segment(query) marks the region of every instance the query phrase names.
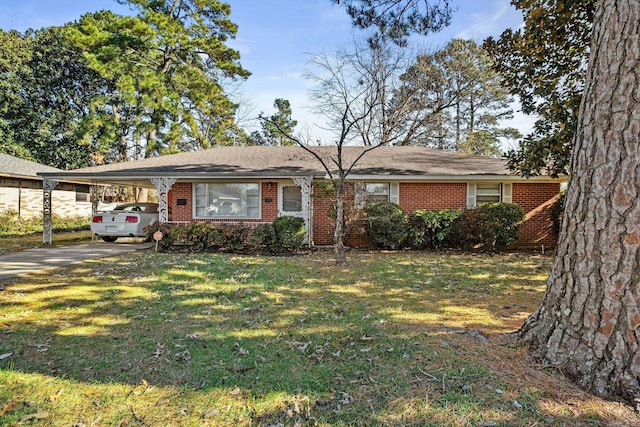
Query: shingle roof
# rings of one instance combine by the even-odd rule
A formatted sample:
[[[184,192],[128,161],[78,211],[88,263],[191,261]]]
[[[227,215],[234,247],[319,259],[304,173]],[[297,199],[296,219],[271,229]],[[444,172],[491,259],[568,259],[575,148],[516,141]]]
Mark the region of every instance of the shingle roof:
[[[267,177],[322,176],[326,175],[317,159],[298,146],[282,147],[248,146],[232,147],[224,146],[200,151],[181,153],[128,162],[105,165],[68,171],[59,174],[47,173],[42,175],[69,178],[117,178],[178,177],[182,178],[223,177]],[[449,152],[424,147],[410,146],[404,147],[387,146],[379,147],[364,155],[352,171],[352,175],[383,176],[394,176],[447,177],[480,175],[503,176],[512,175],[508,169],[504,160]],[[331,159],[336,157],[336,147],[332,146],[312,147],[329,165],[335,169]],[[365,149],[361,147],[344,147],[343,157],[346,164],[354,160]]]
[[[41,179],[37,174],[41,172],[53,173],[64,172],[63,170],[49,166],[15,157],[4,153],[0,153],[0,175],[12,177],[26,177],[36,179]]]

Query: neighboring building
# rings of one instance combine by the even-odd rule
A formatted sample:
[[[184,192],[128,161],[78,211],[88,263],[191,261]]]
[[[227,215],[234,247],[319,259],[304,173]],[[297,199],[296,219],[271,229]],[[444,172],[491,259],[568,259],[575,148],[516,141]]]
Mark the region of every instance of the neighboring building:
[[[171,222],[184,223],[195,221],[222,223],[262,224],[284,215],[303,217],[308,227],[308,239],[314,245],[328,245],[332,243],[333,227],[330,214],[333,204],[322,193],[322,184],[328,178],[318,159],[300,147],[217,147],[207,150],[183,153],[63,172],[44,172],[39,175],[49,179],[156,187],[161,207],[161,222],[168,222],[168,212],[172,211]],[[356,206],[366,197],[398,203],[408,213],[421,209],[473,208],[483,202],[511,202],[519,204],[526,213],[518,246],[523,247],[555,246],[557,237],[551,227],[549,209],[558,196],[561,184],[567,179],[544,176],[526,179],[511,173],[502,159],[472,156],[415,146],[404,147],[386,146],[377,148],[365,154],[347,177]],[[331,168],[337,151],[335,145],[312,148]],[[346,166],[362,153],[363,147],[344,147],[343,158]],[[364,243],[361,239],[353,238],[352,244]],[[53,213],[58,210],[53,203]]]
[[[38,216],[43,214],[43,179],[37,173],[63,173],[63,170],[0,153],[0,212],[11,211],[17,212],[21,217]],[[52,194],[53,202],[57,208],[56,214],[64,217],[75,216],[91,216],[90,185],[83,183],[60,182]]]

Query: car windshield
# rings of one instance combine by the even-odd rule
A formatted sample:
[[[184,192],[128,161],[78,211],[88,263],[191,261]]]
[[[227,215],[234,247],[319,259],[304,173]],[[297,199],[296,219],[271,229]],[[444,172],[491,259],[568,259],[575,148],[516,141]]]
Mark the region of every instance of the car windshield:
[[[152,205],[141,205],[137,204],[133,205],[129,204],[130,205],[123,205],[117,206],[114,210],[114,211],[137,212],[155,212],[154,206]]]

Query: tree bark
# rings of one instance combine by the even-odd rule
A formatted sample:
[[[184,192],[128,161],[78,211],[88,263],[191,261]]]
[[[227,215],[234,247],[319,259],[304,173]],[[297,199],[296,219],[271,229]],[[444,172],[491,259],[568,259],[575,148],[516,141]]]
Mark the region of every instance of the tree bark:
[[[640,397],[640,96],[640,5],[637,0],[605,0],[598,3],[585,89],[575,141],[570,182],[567,191],[564,216],[558,246],[544,299],[539,309],[527,319],[518,334],[542,363],[559,368],[584,388],[602,396],[619,396],[629,399]]]
[[[344,184],[345,186],[343,178],[336,188],[336,223],[334,231],[334,254],[336,265],[341,266],[346,266],[347,264],[346,255],[344,245]]]

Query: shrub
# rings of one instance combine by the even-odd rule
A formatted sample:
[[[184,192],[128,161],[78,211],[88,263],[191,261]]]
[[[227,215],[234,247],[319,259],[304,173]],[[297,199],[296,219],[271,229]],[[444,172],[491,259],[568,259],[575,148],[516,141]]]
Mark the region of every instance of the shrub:
[[[20,217],[16,211],[12,210],[0,212],[0,236],[13,236],[30,234],[43,232],[43,221],[42,216],[34,216]],[[90,218],[82,216],[62,217],[54,214],[52,217],[52,230],[55,232],[67,232],[85,230],[89,229]]]
[[[10,210],[0,212],[0,236],[5,236],[22,234],[20,222],[17,212]]]
[[[263,250],[269,253],[278,253],[281,251],[281,247],[278,243],[277,237],[274,229],[273,224],[261,224],[253,229],[253,232],[251,238],[252,243],[257,250]]]
[[[304,245],[305,229],[305,223],[303,218],[288,216],[284,216],[275,219],[272,223],[278,245],[285,251],[294,252],[300,249]]]
[[[394,203],[386,202],[377,202],[366,207],[365,212],[368,223],[366,233],[371,243],[375,248],[386,249],[397,249],[403,246],[407,237],[407,221],[406,216],[401,207]]]
[[[222,229],[224,237],[224,247],[222,248],[234,253],[242,253],[249,252],[251,248],[250,242],[251,228],[237,225],[225,225]]]
[[[525,215],[521,207],[515,204],[505,203],[492,203],[482,205],[475,209],[465,211],[454,223],[451,235],[454,242],[463,249],[503,250],[515,243],[518,237],[519,224]]]
[[[224,234],[220,228],[208,223],[200,222],[191,222],[186,228],[185,244],[189,246],[191,250],[201,252],[212,249],[218,249],[224,246]]]
[[[564,209],[565,197],[565,193],[561,193],[558,198],[550,208],[550,217],[552,222],[552,226],[556,233],[559,233],[560,231]]]
[[[184,231],[185,227],[184,225],[164,224],[157,223],[145,228],[146,236],[148,240],[155,242],[153,238],[153,234],[158,231],[163,232],[163,237],[157,243],[157,247],[159,251],[165,251],[171,249],[176,242],[176,238],[180,238],[181,235],[186,234]]]
[[[461,210],[451,209],[433,211],[417,210],[410,215],[408,219],[408,241],[411,247],[415,249],[423,249],[429,247],[439,249],[446,246],[454,223],[462,214]]]

